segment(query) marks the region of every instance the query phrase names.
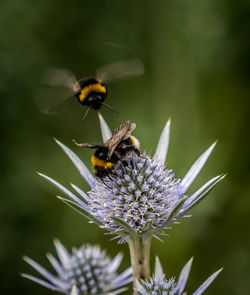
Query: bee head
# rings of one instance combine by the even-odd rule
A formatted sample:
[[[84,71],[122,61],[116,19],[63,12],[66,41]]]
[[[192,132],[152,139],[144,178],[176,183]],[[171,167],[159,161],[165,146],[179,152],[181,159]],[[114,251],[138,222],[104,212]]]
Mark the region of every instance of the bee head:
[[[108,149],[105,147],[99,147],[94,154],[95,156],[96,157],[102,160],[107,160],[108,158]]]

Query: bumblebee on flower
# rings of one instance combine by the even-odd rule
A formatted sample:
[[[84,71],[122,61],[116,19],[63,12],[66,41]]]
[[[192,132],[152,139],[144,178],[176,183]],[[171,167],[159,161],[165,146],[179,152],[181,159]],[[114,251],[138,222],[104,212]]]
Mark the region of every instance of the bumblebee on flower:
[[[144,152],[139,156],[134,151],[134,147],[117,158],[107,174],[95,177],[73,151],[57,140],[58,144],[69,157],[91,189],[86,194],[77,186],[72,184],[75,194],[51,178],[43,174],[38,173],[57,187],[66,197],[58,197],[64,202],[78,211],[84,216],[106,230],[121,243],[128,242],[131,256],[131,263],[133,268],[134,286],[136,280],[145,279],[150,277],[149,262],[151,237],[159,238],[168,229],[170,224],[175,224],[180,217],[186,217],[188,211],[200,202],[215,186],[226,175],[219,175],[211,179],[187,198],[186,192],[203,167],[214,148],[215,143],[210,146],[194,163],[182,179],[176,177],[173,171],[165,166],[170,134],[170,120],[168,120],[162,132],[154,155],[152,156]],[[98,149],[105,146],[115,138],[116,130],[113,135],[103,117],[99,114],[102,137],[104,144],[92,147]],[[119,144],[130,137],[133,130],[131,126],[119,139],[113,147],[113,152],[109,155],[110,147],[104,159],[110,161],[114,152],[119,148]],[[91,147],[88,145],[83,143],[83,147]]]
[[[210,146],[194,163],[182,179],[177,178],[171,169],[165,168],[165,163],[168,149],[170,132],[170,119],[163,130],[153,157],[143,152],[142,157],[138,157],[136,153],[125,153],[123,156],[123,161],[117,161],[112,167],[112,174],[104,178],[106,185],[100,179],[95,177],[73,151],[57,140],[56,141],[72,161],[90,187],[90,191],[86,194],[80,188],[73,184],[72,187],[80,197],[73,193],[57,182],[44,174],[38,173],[43,177],[47,179],[61,190],[68,198],[60,198],[66,203],[78,210],[92,221],[119,237],[121,242],[126,242],[132,234],[140,235],[141,239],[145,241],[151,236],[158,237],[170,223],[175,223],[177,219],[183,216],[206,196],[225,175],[219,175],[211,179],[188,198],[185,194],[188,189],[204,165],[214,148],[215,143]],[[112,134],[108,126],[100,114],[99,115],[104,146],[112,138]],[[96,148],[103,147],[100,145],[92,145],[82,144],[82,146]]]
[[[135,123],[131,123],[129,120],[116,129],[113,134],[103,145],[95,144],[88,144],[84,143],[80,144],[73,139],[73,141],[77,146],[86,148],[97,149],[91,159],[92,164],[94,169],[94,173],[99,177],[102,178],[111,174],[113,169],[118,162],[123,160],[123,159],[130,151],[134,151],[138,155],[140,155],[139,148],[139,141],[133,136],[131,136],[131,132],[135,129]]]

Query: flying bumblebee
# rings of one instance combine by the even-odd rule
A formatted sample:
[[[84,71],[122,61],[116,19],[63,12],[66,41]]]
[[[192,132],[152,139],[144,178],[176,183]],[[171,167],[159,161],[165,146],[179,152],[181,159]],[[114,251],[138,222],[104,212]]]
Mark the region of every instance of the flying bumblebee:
[[[106,176],[111,172],[113,168],[118,162],[118,161],[122,161],[128,152],[132,151],[139,155],[141,154],[139,150],[140,146],[139,141],[135,137],[130,134],[135,129],[136,125],[135,123],[131,123],[130,121],[126,121],[125,123],[116,128],[112,136],[105,144],[101,145],[98,144],[78,143],[74,140],[73,141],[77,146],[86,148],[97,149],[91,158],[91,160],[94,170],[94,172],[98,177],[102,178]]]
[[[59,89],[56,89],[54,96],[58,101],[52,105],[51,102],[46,102],[46,97],[50,97],[52,96],[39,93],[38,101],[39,99],[40,109],[47,114],[52,114],[56,113],[64,102],[74,95],[81,105],[88,107],[86,112],[81,122],[85,120],[90,109],[96,110],[100,109],[103,105],[116,112],[116,110],[106,103],[104,102],[108,93],[107,87],[104,83],[109,81],[143,74],[144,70],[142,62],[136,58],[131,60],[120,61],[105,65],[97,70],[95,77],[88,77],[77,80],[74,74],[70,71],[65,69],[53,68],[46,72],[41,81],[42,84],[49,86],[63,87],[65,91],[62,94]],[[49,105],[49,107],[45,105]]]

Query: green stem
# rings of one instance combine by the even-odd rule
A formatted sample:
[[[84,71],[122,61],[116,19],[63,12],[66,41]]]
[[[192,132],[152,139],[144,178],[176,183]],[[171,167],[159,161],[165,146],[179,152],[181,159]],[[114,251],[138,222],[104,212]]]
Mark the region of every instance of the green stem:
[[[128,241],[130,253],[132,269],[133,269],[133,286],[135,289],[136,285],[136,280],[140,281],[141,279],[145,280],[149,279],[150,275],[150,254],[151,238],[149,238],[147,242],[142,242],[141,238],[139,237],[131,237],[129,241]]]

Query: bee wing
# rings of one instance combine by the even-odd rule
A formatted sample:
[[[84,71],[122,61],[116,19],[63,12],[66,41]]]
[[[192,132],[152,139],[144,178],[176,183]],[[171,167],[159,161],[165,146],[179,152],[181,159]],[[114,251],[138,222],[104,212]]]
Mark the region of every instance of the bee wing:
[[[43,84],[53,86],[59,86],[71,89],[72,90],[73,90],[75,85],[77,82],[77,80],[74,74],[69,70],[61,68],[50,68],[50,69],[46,71],[44,75],[42,77],[40,83]]]
[[[69,99],[73,95],[74,91],[77,87],[78,83],[74,75],[71,71],[64,69],[56,68],[52,68],[45,72],[40,81],[40,86],[36,90],[35,95],[35,99],[39,109],[44,113],[49,114],[54,114],[58,112],[65,101]]]
[[[123,78],[142,75],[144,72],[144,66],[141,60],[137,59],[131,59],[129,60],[124,60],[111,63],[99,68],[96,73],[96,77],[101,80],[101,81],[106,82],[113,80],[123,79]]]
[[[135,123],[131,123],[130,121],[126,121],[125,123],[116,128],[112,136],[105,144],[109,151],[108,156],[108,158],[110,158],[119,144],[122,140],[128,138],[131,132],[135,129],[136,125]]]

